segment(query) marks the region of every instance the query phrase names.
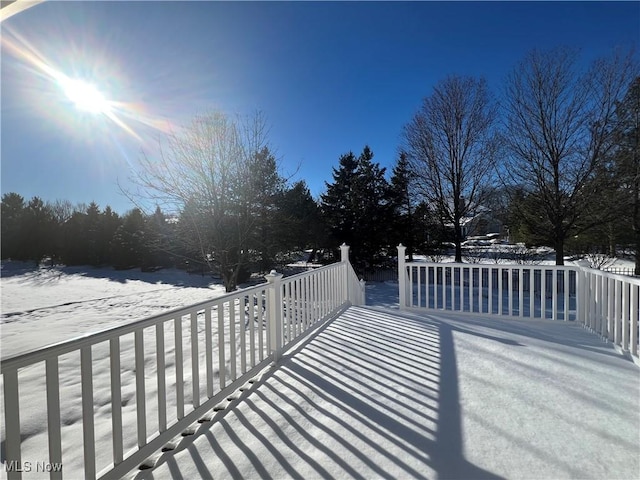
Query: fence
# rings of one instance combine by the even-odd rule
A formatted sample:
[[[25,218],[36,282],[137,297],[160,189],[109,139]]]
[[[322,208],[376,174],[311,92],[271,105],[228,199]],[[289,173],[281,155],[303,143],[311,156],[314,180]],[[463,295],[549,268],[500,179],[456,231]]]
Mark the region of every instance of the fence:
[[[635,268],[631,267],[606,267],[602,269],[602,270],[606,272],[616,274],[630,276],[637,276],[635,273]]]
[[[398,250],[399,302],[402,309],[426,309],[521,318],[577,321],[632,355],[634,361],[638,361],[638,343],[640,279],[574,266],[518,265],[499,265],[409,262],[405,261],[405,246],[399,245]]]
[[[8,479],[20,479],[23,468],[22,451],[20,387],[37,380],[38,372],[43,370],[47,405],[40,422],[47,426],[48,465],[63,465],[60,376],[67,382],[70,370],[80,370],[76,382],[81,385],[81,432],[85,478],[120,478],[201,418],[268,364],[276,360],[307,333],[350,304],[364,304],[364,285],[357,278],[348,260],[348,246],[342,245],[342,262],[286,278],[275,272],[267,275],[267,283],[235,292],[216,299],[26,353],[3,359],[0,366],[3,381],[5,416],[5,459]],[[105,420],[111,433],[110,445],[96,443],[96,421],[102,422],[99,431],[105,431]],[[110,407],[110,418],[95,415],[98,407]],[[50,478],[62,478],[61,468],[50,468]],[[124,401],[132,390],[136,401]],[[100,405],[96,406],[95,391],[100,398]],[[67,451],[72,456],[80,455],[79,451]]]

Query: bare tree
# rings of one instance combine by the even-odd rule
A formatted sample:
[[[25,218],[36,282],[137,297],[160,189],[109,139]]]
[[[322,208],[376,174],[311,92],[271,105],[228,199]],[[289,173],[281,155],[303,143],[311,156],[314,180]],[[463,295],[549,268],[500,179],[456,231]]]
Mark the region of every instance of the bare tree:
[[[507,80],[505,96],[506,116],[506,142],[510,159],[504,172],[509,182],[525,189],[529,196],[528,211],[520,212],[533,228],[546,234],[556,251],[556,264],[564,265],[564,245],[567,238],[575,233],[578,226],[585,230],[603,219],[604,215],[594,215],[593,208],[599,196],[605,195],[610,186],[599,173],[613,145],[613,129],[616,101],[620,99],[633,76],[633,64],[631,55],[624,56],[616,55],[594,62],[588,70],[580,70],[578,53],[572,49],[560,48],[544,52],[533,51],[516,67]]]
[[[443,224],[454,227],[455,261],[462,261],[463,219],[475,215],[492,181],[498,144],[494,129],[497,116],[497,105],[490,94],[485,80],[468,77],[452,76],[437,84],[431,96],[425,98],[421,107],[410,123],[405,126],[403,136],[406,152],[416,180],[416,190],[437,213]]]
[[[227,291],[236,289],[241,269],[246,266],[250,240],[255,217],[252,212],[256,197],[261,193],[252,190],[252,170],[259,155],[267,146],[267,130],[264,117],[259,113],[251,117],[232,117],[218,111],[195,117],[191,124],[179,132],[169,134],[157,157],[142,156],[139,169],[133,181],[142,189],[142,194],[146,199],[165,206],[167,210],[181,212],[182,231],[187,231],[193,246],[198,250],[202,261],[221,274]]]

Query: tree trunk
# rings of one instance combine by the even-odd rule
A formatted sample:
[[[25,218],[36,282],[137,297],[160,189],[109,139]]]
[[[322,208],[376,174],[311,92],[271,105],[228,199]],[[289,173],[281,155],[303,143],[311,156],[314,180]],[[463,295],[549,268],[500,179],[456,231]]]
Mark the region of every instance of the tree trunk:
[[[462,263],[462,251],[461,247],[462,239],[462,231],[461,227],[457,221],[454,228],[455,230],[455,263]]]
[[[564,265],[564,239],[556,239],[555,242],[556,261],[556,265]]]

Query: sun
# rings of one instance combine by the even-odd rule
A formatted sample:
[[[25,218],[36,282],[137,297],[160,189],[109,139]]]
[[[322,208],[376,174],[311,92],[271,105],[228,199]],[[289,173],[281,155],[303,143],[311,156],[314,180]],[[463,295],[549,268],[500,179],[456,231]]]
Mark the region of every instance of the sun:
[[[68,99],[71,100],[77,109],[94,114],[109,114],[111,111],[111,104],[97,88],[96,86],[81,79],[73,79],[62,75],[58,82]]]

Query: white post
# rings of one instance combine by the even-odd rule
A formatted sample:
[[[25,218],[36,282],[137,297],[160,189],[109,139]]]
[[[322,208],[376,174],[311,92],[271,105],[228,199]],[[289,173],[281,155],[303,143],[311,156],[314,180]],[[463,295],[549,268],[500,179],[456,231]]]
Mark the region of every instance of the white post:
[[[406,247],[401,244],[397,245],[398,257],[398,270],[399,292],[399,305],[400,309],[407,309],[407,300],[406,296],[407,292],[406,273],[406,262],[405,264]]]
[[[270,340],[271,352],[274,356],[273,361],[277,362],[281,354],[282,346],[282,316],[281,307],[282,303],[281,296],[281,284],[282,274],[273,270],[265,277],[268,283],[267,289],[268,291],[268,316]]]
[[[350,281],[348,268],[349,262],[349,253],[350,247],[344,243],[340,246],[341,256],[341,262],[343,265],[343,291],[343,299],[346,301],[352,301],[352,294],[350,285]]]

